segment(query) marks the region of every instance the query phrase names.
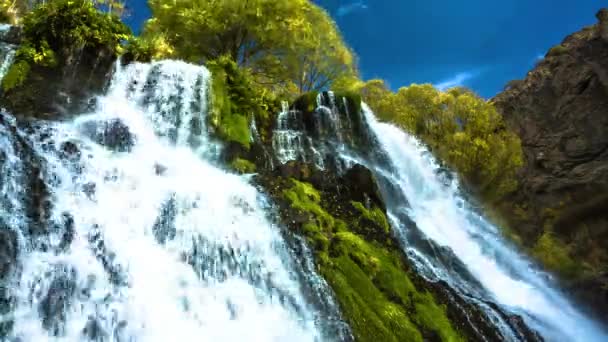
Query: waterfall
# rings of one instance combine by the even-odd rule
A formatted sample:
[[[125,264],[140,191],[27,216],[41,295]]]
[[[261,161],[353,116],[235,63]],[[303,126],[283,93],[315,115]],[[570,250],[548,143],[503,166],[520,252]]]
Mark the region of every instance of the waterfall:
[[[408,254],[411,258],[427,276],[442,280],[464,295],[485,303],[495,303],[506,311],[521,315],[529,326],[540,333],[548,341],[607,341],[608,337],[599,325],[586,317],[559,291],[547,275],[537,269],[502,238],[497,228],[476,213],[459,193],[457,180],[448,181],[440,175],[440,167],[428,150],[414,138],[392,125],[378,122],[370,110],[364,105],[364,114],[370,128],[379,141],[382,151],[388,155],[393,168],[391,173],[376,167],[376,172],[389,179],[394,187],[398,189],[408,201],[408,205],[386,198],[390,216]],[[421,248],[425,244],[415,239],[431,241],[440,248],[448,248],[450,260],[448,264],[437,251]],[[406,224],[403,217],[414,222],[416,227]],[[457,262],[465,269],[448,265]]]
[[[268,221],[266,200],[244,177],[229,173],[217,166],[222,145],[210,137],[204,116],[208,106],[210,74],[205,68],[176,61],[165,61],[152,64],[134,64],[123,68],[118,66],[107,94],[98,98],[94,111],[66,121],[17,123],[7,112],[0,115],[0,177],[1,291],[0,336],[9,341],[227,341],[308,341],[332,339],[323,333],[332,315],[317,310],[309,287],[323,293],[326,286],[311,270],[299,270],[291,248],[284,241],[277,227]]]
[[[364,165],[374,173],[382,190],[393,229],[410,261],[421,275],[431,282],[443,281],[463,300],[479,308],[486,316],[503,340],[514,341],[529,339],[513,321],[513,314],[522,317],[526,325],[549,341],[606,341],[608,337],[601,327],[575,308],[573,303],[560,291],[549,275],[539,270],[533,263],[517,252],[516,248],[504,240],[497,228],[478,214],[460,193],[457,177],[441,168],[432,155],[421,143],[395,126],[379,122],[367,106],[363,105],[362,114],[358,117],[344,105],[341,109],[335,103],[340,103],[331,92],[320,95],[315,112],[313,129],[302,124],[302,113],[286,107],[278,118],[277,130],[311,144],[301,144],[285,138],[283,133],[276,135],[273,144],[276,154],[283,163],[290,160],[312,161],[319,167],[330,164],[338,173],[356,163]],[[488,338],[479,331],[480,338]]]
[[[4,42],[0,41],[0,81],[4,77],[10,66],[13,62],[15,56],[16,50],[15,46]],[[0,24],[0,37],[8,33],[12,26],[5,24]]]

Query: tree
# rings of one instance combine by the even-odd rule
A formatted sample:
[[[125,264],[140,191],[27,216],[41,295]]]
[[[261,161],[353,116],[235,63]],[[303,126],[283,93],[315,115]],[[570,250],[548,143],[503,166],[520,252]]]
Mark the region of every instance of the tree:
[[[345,73],[354,72],[354,57],[344,43],[336,26],[327,13],[307,0],[176,0],[168,2],[161,0],[150,0],[149,4],[153,15],[144,28],[144,36],[164,34],[169,44],[173,45],[176,55],[190,62],[202,63],[229,55],[240,67],[248,68],[259,83],[288,88],[294,85],[301,91],[315,90],[327,88],[333,80]]]
[[[391,92],[381,80],[370,80],[361,89],[363,98],[377,114],[381,120],[391,122],[418,137],[433,149],[435,155],[459,173],[462,179],[470,188],[476,190],[487,202],[494,202],[515,189],[517,185],[516,173],[523,164],[523,155],[519,138],[512,132],[506,129],[502,118],[491,104],[467,89],[461,88],[454,88],[442,93],[430,85],[413,85],[399,89],[396,93]]]

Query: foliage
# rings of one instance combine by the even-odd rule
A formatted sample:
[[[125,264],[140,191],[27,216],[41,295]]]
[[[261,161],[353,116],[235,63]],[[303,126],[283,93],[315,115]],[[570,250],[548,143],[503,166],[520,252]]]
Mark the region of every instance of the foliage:
[[[390,244],[366,241],[356,232],[368,230],[360,227],[367,221],[355,219],[361,214],[368,217],[370,221],[377,222],[384,229],[388,229],[387,217],[380,209],[368,210],[361,203],[351,202],[353,216],[343,215],[339,218],[333,216],[327,210],[324,196],[310,184],[291,180],[291,186],[282,191],[284,198],[290,203],[291,207],[308,216],[308,221],[303,226],[303,234],[314,248],[320,271],[334,291],[343,313],[352,328],[356,340],[365,341],[423,341],[428,334],[434,334],[444,341],[459,341],[463,339],[452,327],[446,315],[445,308],[437,304],[431,294],[417,289],[413,282],[397,248],[391,248]]]
[[[24,17],[23,26],[26,48],[32,50],[27,56],[44,55],[46,50],[51,50],[57,55],[64,58],[76,51],[88,48],[95,49],[107,48],[111,52],[117,54],[122,51],[121,43],[130,37],[130,31],[117,16],[100,12],[90,0],[58,0],[48,2],[41,5]],[[45,61],[48,57],[42,56],[40,60]],[[34,58],[32,61],[39,64]]]
[[[2,80],[2,88],[4,92],[8,91],[23,84],[26,79],[30,71],[30,65],[26,62],[22,61],[18,61],[11,66]]]
[[[101,13],[90,0],[56,0],[39,5],[23,18],[23,27],[24,39],[16,54],[15,64],[9,69],[7,77],[1,84],[5,92],[23,84],[26,80],[32,66],[47,67],[56,67],[70,64],[73,57],[84,50],[88,49],[97,53],[108,52],[114,54],[118,54],[122,51],[121,42],[129,37],[130,31],[115,15]]]
[[[128,63],[134,61],[147,63],[151,61],[165,59],[173,57],[175,53],[172,46],[168,44],[165,37],[161,34],[150,37],[146,37],[136,36],[130,37],[122,58],[123,63]]]
[[[351,205],[359,212],[361,216],[360,220],[366,220],[373,223],[377,226],[381,228],[384,232],[389,233],[390,227],[386,217],[380,208],[376,207],[369,209],[365,207],[362,203],[358,202],[351,202]]]
[[[24,0],[0,0],[0,23],[4,23],[15,24],[18,22],[19,18],[22,14],[26,10],[28,1]]]
[[[548,268],[555,271],[559,274],[566,277],[570,277],[577,273],[577,263],[574,262],[570,255],[569,248],[556,239],[552,232],[546,231],[539,239],[533,249],[533,255],[544,264]]]
[[[451,167],[458,171],[466,183],[479,192],[483,199],[493,203],[516,188],[516,172],[523,164],[523,156],[519,138],[513,133],[506,129],[501,116],[497,113],[493,105],[477,96],[469,90],[458,88],[451,89],[446,92],[440,92],[431,85],[413,85],[399,89],[396,93],[391,92],[382,80],[373,80],[366,83],[361,91],[365,100],[382,120],[392,122],[420,138],[433,149],[437,157],[443,160]]]
[[[226,141],[238,143],[248,149],[251,141],[250,123],[254,117],[258,123],[264,124],[270,120],[269,113],[277,112],[278,106],[276,95],[253,82],[252,77],[248,70],[239,68],[231,58],[223,56],[206,64],[213,74],[212,83],[212,109],[209,118],[212,126],[215,127],[220,137]]]
[[[236,171],[242,174],[253,173],[256,171],[256,167],[253,163],[248,160],[240,158],[235,158],[231,163],[231,167]]]
[[[349,73],[354,73],[354,61],[353,54],[344,43],[336,25],[325,11],[307,0],[178,0],[169,2],[161,0],[150,0],[149,4],[153,15],[144,28],[144,36],[165,35],[169,44],[173,45],[177,56],[190,62],[201,63],[227,56],[240,66],[249,69],[256,82],[285,92],[296,91],[304,91],[328,87],[332,80]]]

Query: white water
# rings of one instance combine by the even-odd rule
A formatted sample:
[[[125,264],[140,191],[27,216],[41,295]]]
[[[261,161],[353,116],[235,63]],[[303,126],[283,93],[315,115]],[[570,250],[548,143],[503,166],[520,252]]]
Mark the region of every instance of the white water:
[[[437,174],[439,167],[428,151],[415,139],[394,126],[378,122],[369,108],[363,106],[367,121],[394,165],[395,171],[391,178],[400,188],[410,203],[409,207],[401,207],[416,224],[419,230],[429,239],[441,246],[448,247],[490,294],[491,300],[509,311],[522,315],[528,324],[539,332],[549,341],[608,341],[608,335],[595,323],[577,311],[563,295],[552,287],[546,276],[538,271],[501,238],[495,227],[473,212],[458,192],[456,182],[446,186]],[[464,288],[468,284],[458,284],[439,268],[435,268],[436,275],[456,287]],[[433,261],[428,260],[428,264],[432,265]],[[406,229],[397,225],[401,229]]]
[[[13,61],[15,56],[15,48],[13,45],[4,43],[5,42],[0,42],[0,81],[4,77],[9,68]],[[4,35],[10,30],[11,26],[6,24],[0,24],[0,36]]]
[[[46,161],[45,178],[52,194],[52,221],[65,221],[65,212],[73,217],[73,240],[67,249],[60,249],[62,237],[51,234],[47,248],[38,248],[21,236],[20,272],[8,285],[15,304],[13,316],[14,324],[10,339],[24,341],[307,341],[321,338],[314,311],[306,301],[277,228],[269,223],[260,204],[263,198],[244,178],[225,172],[214,165],[214,158],[221,147],[207,137],[204,117],[207,107],[206,91],[210,76],[206,69],[173,60],[150,65],[136,64],[116,72],[109,93],[100,99],[95,112],[67,122],[42,124],[51,135],[46,147],[34,141],[34,149]],[[91,137],[101,124],[116,119],[125,124],[134,138],[134,146],[117,152],[97,143]],[[70,163],[56,152],[67,141],[78,147],[81,157]],[[50,303],[57,309],[50,324],[44,325],[44,309]],[[3,193],[16,197],[18,189],[6,188]],[[7,152],[10,143],[0,141]],[[16,214],[10,218],[20,220],[24,216]],[[164,223],[160,232],[157,225],[160,219]],[[58,319],[65,315],[65,325]],[[22,222],[13,222],[15,226],[23,226]]]

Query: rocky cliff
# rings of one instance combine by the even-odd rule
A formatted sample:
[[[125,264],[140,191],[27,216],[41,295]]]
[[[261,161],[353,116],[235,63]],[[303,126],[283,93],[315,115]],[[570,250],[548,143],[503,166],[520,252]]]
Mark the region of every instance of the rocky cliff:
[[[520,135],[525,155],[525,165],[520,174],[519,188],[501,210],[508,212],[511,227],[522,237],[522,241],[532,247],[542,235],[550,234],[563,244],[581,272],[574,272],[572,285],[576,292],[599,308],[608,308],[608,254],[608,98],[608,9],[603,9],[597,15],[599,22],[567,37],[561,44],[552,48],[547,54],[524,79],[510,82],[506,89],[493,100],[508,125]]]

